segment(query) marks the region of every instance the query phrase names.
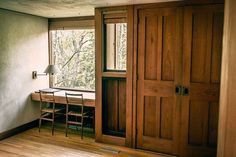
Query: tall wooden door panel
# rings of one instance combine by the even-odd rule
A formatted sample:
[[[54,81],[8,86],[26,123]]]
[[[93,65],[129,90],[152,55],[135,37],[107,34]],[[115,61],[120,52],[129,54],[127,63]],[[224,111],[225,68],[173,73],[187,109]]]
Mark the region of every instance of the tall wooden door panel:
[[[220,74],[221,60],[222,42],[223,20],[223,5],[213,5],[211,6],[186,7],[184,14],[184,36],[183,59],[183,86],[189,89],[188,95],[182,97],[182,118],[181,116],[182,127],[181,131],[182,143],[181,156],[188,157],[212,157],[216,156],[217,135],[218,123],[219,97]]]
[[[182,9],[180,8],[159,8],[157,9],[148,9],[140,10],[138,16],[139,16],[138,33],[138,75],[137,104],[137,147],[139,148],[151,150],[173,154],[177,154],[179,126],[179,114],[180,108],[179,97],[176,97],[175,92],[175,86],[180,83],[181,69],[181,63],[180,59],[181,47]]]

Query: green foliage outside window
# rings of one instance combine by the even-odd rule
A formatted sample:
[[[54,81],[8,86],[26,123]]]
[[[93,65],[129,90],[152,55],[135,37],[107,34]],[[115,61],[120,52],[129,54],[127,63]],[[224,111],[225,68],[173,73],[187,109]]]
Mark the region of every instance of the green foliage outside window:
[[[117,65],[117,69],[124,70],[126,70],[126,66],[127,54],[127,24],[125,23],[119,23],[121,24],[117,24],[117,27],[116,25],[118,32],[118,44],[117,42],[118,52]]]
[[[53,84],[55,87],[59,87],[74,88],[84,90],[95,90],[95,33],[94,29],[80,29],[78,30],[59,30],[51,31],[52,39],[51,37],[52,55],[53,63],[59,67],[60,71],[61,72],[54,76],[53,80]]]

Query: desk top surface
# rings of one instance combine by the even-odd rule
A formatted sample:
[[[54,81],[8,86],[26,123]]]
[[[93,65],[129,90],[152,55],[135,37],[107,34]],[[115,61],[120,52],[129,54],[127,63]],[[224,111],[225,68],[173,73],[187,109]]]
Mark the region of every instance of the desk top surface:
[[[67,92],[68,93],[79,94],[83,94],[84,99],[88,99],[95,100],[95,94],[94,92],[76,91],[63,90],[50,88],[46,88],[48,89],[42,89],[42,91],[54,92],[55,97],[56,96],[65,97],[65,93]],[[35,91],[35,93],[39,93],[39,91]]]
[[[62,90],[53,91],[56,93],[54,93],[55,99],[55,103],[66,104],[66,101],[65,92],[72,93],[76,93],[83,94],[84,101],[84,105],[88,107],[95,107],[95,93],[93,92],[88,92],[74,91]],[[36,91],[31,94],[31,97],[34,102],[35,101],[40,101],[40,98],[39,91]]]

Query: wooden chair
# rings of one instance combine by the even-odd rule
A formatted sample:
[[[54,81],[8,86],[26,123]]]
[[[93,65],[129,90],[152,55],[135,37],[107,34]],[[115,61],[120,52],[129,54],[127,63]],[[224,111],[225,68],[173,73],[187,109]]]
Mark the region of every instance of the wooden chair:
[[[54,128],[55,114],[59,114],[63,109],[64,108],[56,108],[54,93],[55,92],[44,91],[40,90],[39,92],[40,96],[40,112],[41,112],[39,120],[39,131],[40,133],[41,123],[42,125],[42,120],[48,121],[52,122],[52,135],[54,135]],[[42,105],[45,104],[45,106]]]
[[[77,126],[81,126],[81,139],[83,139],[83,132],[84,118],[86,115],[86,113],[84,111],[84,105],[83,94],[67,93],[67,92],[65,93],[66,99],[66,132],[66,136],[67,138],[68,126],[69,124],[73,125],[77,125],[76,126],[77,129]],[[75,119],[75,121],[72,120],[73,116]],[[71,118],[70,120],[68,119]],[[74,106],[74,110],[73,108]]]

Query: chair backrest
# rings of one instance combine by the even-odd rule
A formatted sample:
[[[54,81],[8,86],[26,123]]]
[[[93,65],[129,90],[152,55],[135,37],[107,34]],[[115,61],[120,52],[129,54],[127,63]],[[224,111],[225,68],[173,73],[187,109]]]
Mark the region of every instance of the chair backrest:
[[[45,91],[41,90],[39,90],[40,97],[40,101],[43,102],[48,102],[55,103],[54,92]]]
[[[83,94],[75,93],[69,93],[65,92],[66,99],[67,105],[69,105],[82,106],[83,108],[84,105]]]

